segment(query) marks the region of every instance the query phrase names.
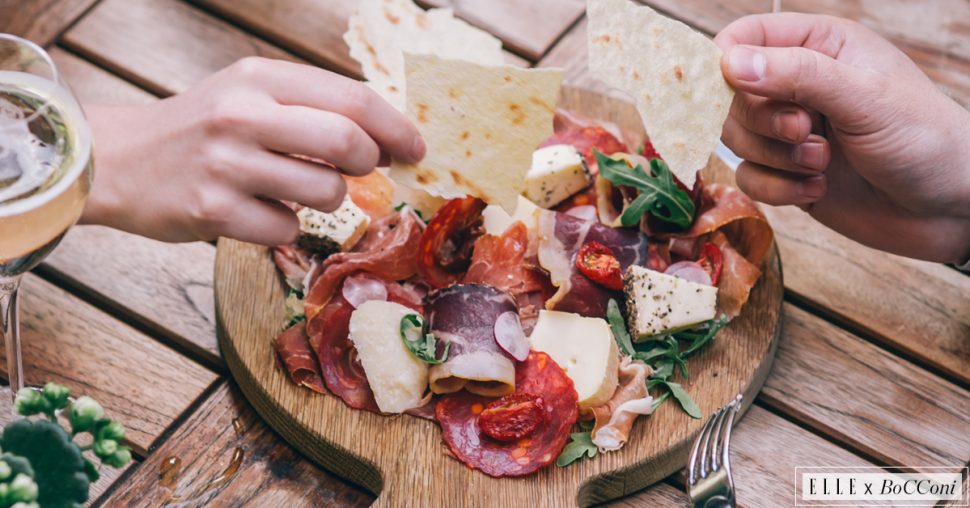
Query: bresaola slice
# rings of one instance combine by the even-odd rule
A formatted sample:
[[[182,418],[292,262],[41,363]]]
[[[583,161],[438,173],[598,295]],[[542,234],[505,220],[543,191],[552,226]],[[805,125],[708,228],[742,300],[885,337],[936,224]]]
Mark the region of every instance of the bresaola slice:
[[[463,389],[476,394],[495,397],[512,393],[515,388],[515,367],[513,361],[500,347],[495,339],[495,324],[501,314],[518,311],[514,301],[507,293],[490,286],[475,284],[458,284],[430,294],[428,305],[428,322],[431,331],[439,341],[450,342],[449,356],[444,363],[433,366],[429,373],[430,390],[435,393],[452,393]]]
[[[549,273],[552,284],[559,289],[546,303],[546,309],[577,313],[587,317],[605,317],[607,305],[610,297],[622,302],[622,292],[612,291],[594,282],[578,271],[575,265],[576,254],[586,242],[595,241],[610,248],[621,265],[621,272],[631,265],[642,265],[646,263],[647,247],[647,238],[635,230],[611,228],[596,221],[588,221],[560,212],[540,211],[538,232],[539,244],[538,258],[540,263]]]
[[[309,343],[309,338],[306,333],[306,321],[301,321],[284,331],[273,340],[273,346],[289,376],[293,383],[299,386],[303,386],[319,393],[326,394],[327,392],[322,379],[317,358]]]
[[[466,465],[494,477],[526,475],[546,466],[556,459],[569,437],[569,432],[578,417],[577,396],[573,383],[560,366],[544,353],[532,351],[524,362],[518,362],[515,374],[516,394],[525,394],[542,399],[543,422],[526,437],[510,442],[499,441],[483,434],[478,424],[479,414],[493,399],[463,391],[442,396],[436,406],[436,418],[441,426],[444,440],[453,454]]]

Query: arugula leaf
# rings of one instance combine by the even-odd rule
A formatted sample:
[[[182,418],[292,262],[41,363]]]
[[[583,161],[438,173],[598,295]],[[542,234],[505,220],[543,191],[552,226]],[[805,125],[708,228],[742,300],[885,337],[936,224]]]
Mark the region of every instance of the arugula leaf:
[[[673,382],[665,381],[664,384],[670,391],[670,392],[688,415],[695,419],[699,419],[702,417],[702,413],[698,405],[681,385]]]
[[[634,348],[623,317],[615,299],[609,299],[606,316],[613,335],[622,354],[626,356],[633,356],[636,352]]]
[[[289,328],[305,319],[305,314],[303,297],[302,292],[291,288],[285,300],[285,313],[286,324],[284,328]]]
[[[728,320],[727,315],[722,315],[721,317],[708,322],[708,330],[698,336],[691,336],[690,332],[682,332],[681,336],[674,335],[680,340],[691,338],[691,343],[682,353],[683,357],[688,357],[696,352],[708,343],[712,341],[717,333],[727,324]]]
[[[622,226],[629,227],[638,224],[642,216],[647,213],[659,219],[685,229],[693,222],[695,211],[694,203],[689,194],[678,187],[674,180],[673,175],[664,161],[657,159],[650,159],[650,172],[645,171],[641,164],[631,169],[624,160],[612,159],[593,149],[602,176],[615,185],[633,187],[641,193],[624,209],[620,221]]]
[[[651,412],[655,412],[670,396],[671,392],[667,391],[662,395],[658,397],[653,401],[652,406]]]
[[[400,335],[406,346],[413,356],[426,363],[433,365],[446,362],[450,348],[450,342],[446,342],[443,351],[441,358],[437,358],[437,341],[433,334],[429,332],[425,332],[425,324],[423,318],[417,314],[407,314],[401,319],[400,326]]]
[[[592,441],[591,432],[571,433],[571,442],[566,445],[556,460],[557,467],[564,467],[586,456],[592,458],[596,456],[598,452],[598,448]]]

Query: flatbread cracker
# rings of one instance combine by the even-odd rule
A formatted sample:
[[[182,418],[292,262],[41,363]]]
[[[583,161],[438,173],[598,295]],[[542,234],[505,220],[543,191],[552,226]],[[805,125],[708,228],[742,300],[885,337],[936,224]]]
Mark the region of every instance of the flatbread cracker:
[[[518,197],[524,190],[525,176],[530,168],[534,147],[552,134],[554,109],[558,99],[563,75],[560,69],[524,69],[508,66],[489,67],[458,60],[444,60],[435,56],[406,54],[407,98],[407,114],[418,128],[427,146],[426,158],[418,164],[391,163],[390,177],[402,185],[423,189],[433,195],[449,199],[471,195],[502,207],[510,214],[515,212]]]
[[[402,112],[405,107],[405,77],[403,53],[430,54],[449,59],[460,59],[484,65],[502,65],[504,60],[501,41],[490,34],[454,17],[451,9],[433,9],[426,11],[417,6],[410,0],[360,0],[357,13],[350,18],[347,32],[342,36],[350,49],[350,56],[361,64],[362,70],[371,87]]]
[[[664,16],[650,8],[625,0],[589,0],[587,5],[589,67],[595,77],[634,98],[652,144],[677,177],[690,188],[694,185],[697,171],[704,168],[717,144],[735,92],[724,79],[720,65],[722,52],[711,40],[682,23]]]

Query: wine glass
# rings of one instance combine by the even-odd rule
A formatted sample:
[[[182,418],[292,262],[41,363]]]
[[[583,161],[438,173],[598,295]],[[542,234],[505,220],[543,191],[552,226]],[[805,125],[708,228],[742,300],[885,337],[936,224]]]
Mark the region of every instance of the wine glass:
[[[89,126],[75,97],[61,77],[51,57],[36,44],[12,35],[0,34],[0,331],[5,345],[9,386],[0,390],[9,390],[12,398],[24,385],[18,315],[18,290],[23,274],[33,268],[53,250],[65,233],[79,219],[90,189],[92,178],[92,144]]]

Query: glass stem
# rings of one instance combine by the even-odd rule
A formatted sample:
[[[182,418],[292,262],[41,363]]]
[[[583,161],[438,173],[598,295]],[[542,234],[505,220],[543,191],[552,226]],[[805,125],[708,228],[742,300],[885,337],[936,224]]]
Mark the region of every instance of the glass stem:
[[[7,371],[10,388],[14,396],[24,385],[21,346],[18,313],[18,290],[20,285],[21,275],[11,277],[0,277],[0,329],[6,349]]]

